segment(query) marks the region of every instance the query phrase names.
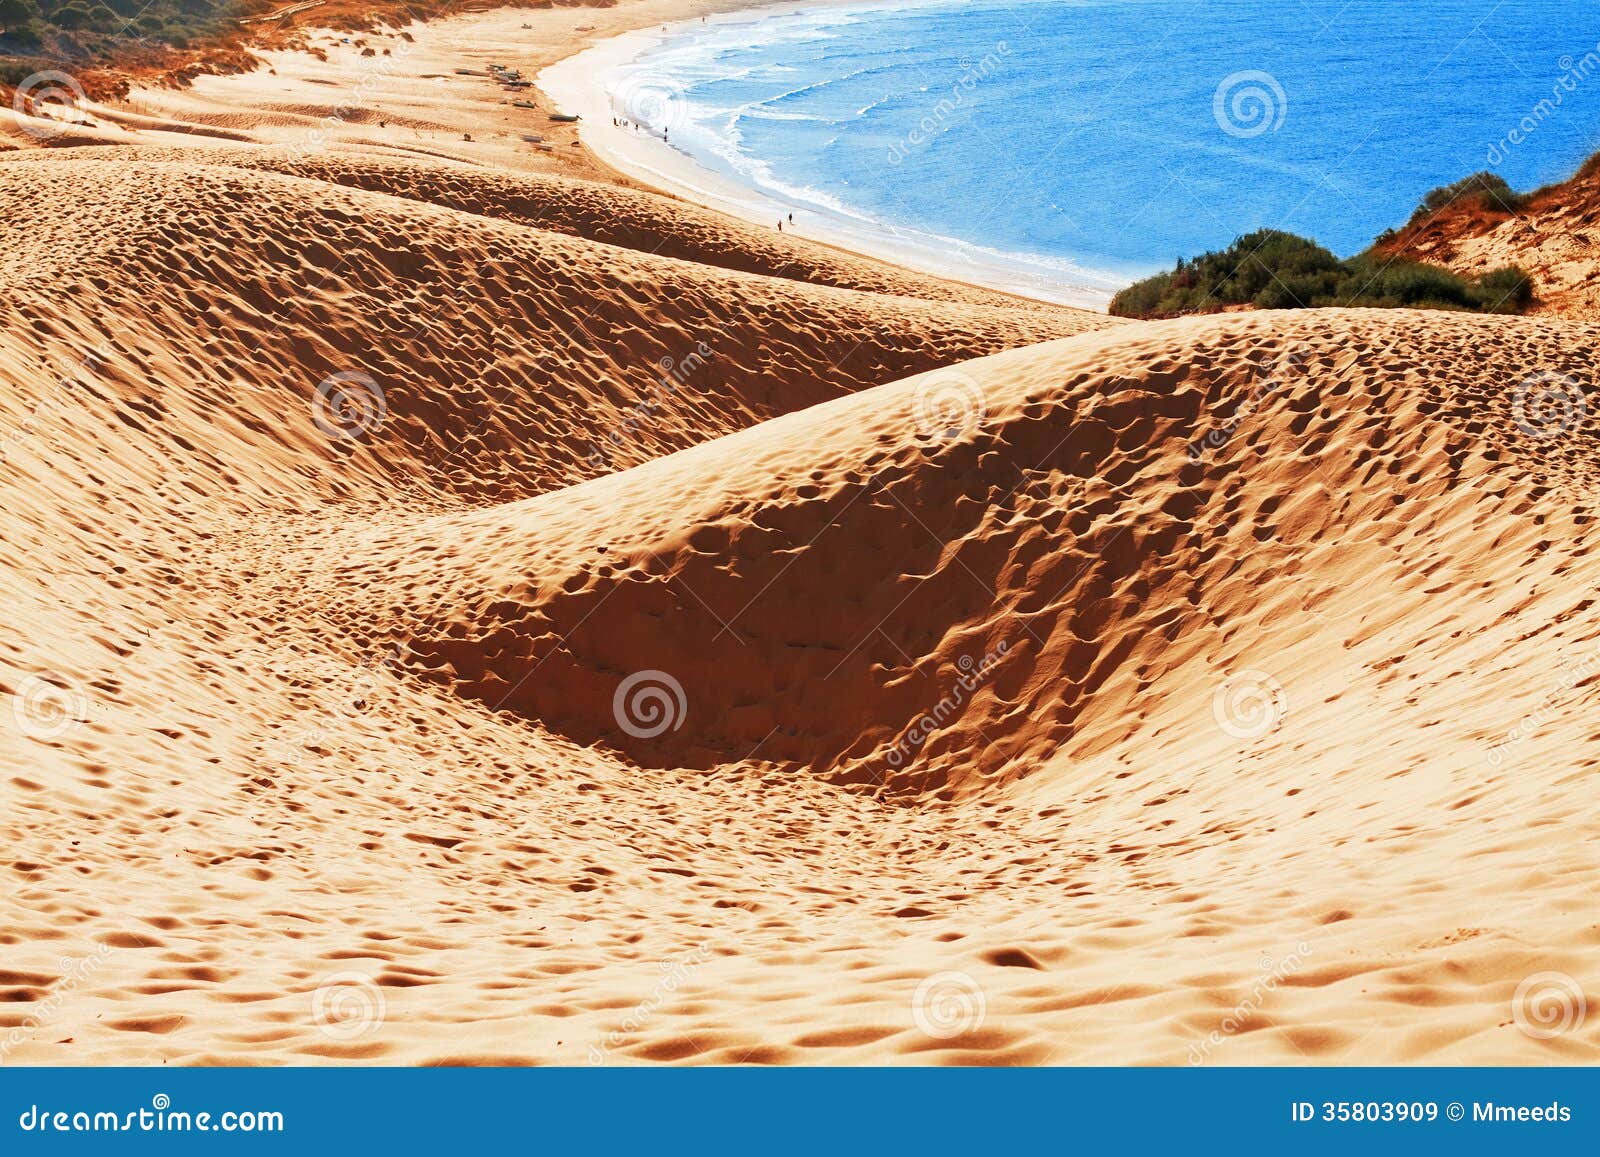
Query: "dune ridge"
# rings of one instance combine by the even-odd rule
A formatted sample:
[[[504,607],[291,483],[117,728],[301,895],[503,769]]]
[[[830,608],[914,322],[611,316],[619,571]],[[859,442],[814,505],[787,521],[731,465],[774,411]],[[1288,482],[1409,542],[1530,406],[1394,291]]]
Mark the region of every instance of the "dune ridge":
[[[65,1064],[1216,1063],[1588,1063],[1600,1058],[1596,961],[1592,700],[1600,663],[1593,552],[1593,323],[1370,310],[1270,312],[1134,324],[935,280],[743,225],[540,153],[512,165],[487,110],[411,94],[419,122],[481,125],[458,157],[399,154],[352,120],[313,153],[286,147],[283,99],[351,61],[275,58],[276,75],[215,79],[169,98],[171,117],[228,107],[234,142],[187,134],[0,155],[3,482],[0,671],[3,867],[0,1062]],[[572,49],[578,22],[656,19],[669,5],[492,14],[418,27],[404,79],[520,41]]]
[[[1585,320],[1600,318],[1600,247],[1594,235],[1600,224],[1600,164],[1591,157],[1571,179],[1534,192],[1514,212],[1496,208],[1476,198],[1466,197],[1436,212],[1419,216],[1379,243],[1380,251],[1442,264],[1469,276],[1506,264],[1515,264],[1531,273],[1537,292],[1534,312]]]

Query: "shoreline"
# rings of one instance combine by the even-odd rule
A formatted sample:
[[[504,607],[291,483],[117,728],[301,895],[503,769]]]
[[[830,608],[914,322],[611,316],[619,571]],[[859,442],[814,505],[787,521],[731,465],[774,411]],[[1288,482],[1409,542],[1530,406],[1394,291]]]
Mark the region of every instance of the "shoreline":
[[[630,131],[612,123],[615,112],[604,79],[651,49],[693,27],[713,23],[760,20],[819,8],[813,3],[758,4],[706,17],[678,20],[622,32],[541,69],[534,82],[560,113],[579,116],[578,135],[593,157],[616,172],[661,192],[761,227],[774,228],[779,220],[798,238],[942,279],[1010,294],[1024,299],[1104,313],[1116,287],[1101,289],[1058,281],[1023,262],[960,240],[903,229],[886,222],[841,214],[811,203],[787,199],[713,170],[649,131]],[[835,0],[826,7],[874,7],[859,0]]]

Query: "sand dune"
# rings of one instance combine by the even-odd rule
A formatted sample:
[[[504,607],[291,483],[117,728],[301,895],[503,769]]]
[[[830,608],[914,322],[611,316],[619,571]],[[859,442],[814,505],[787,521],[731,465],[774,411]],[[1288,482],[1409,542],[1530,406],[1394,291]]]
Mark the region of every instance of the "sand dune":
[[[0,311],[5,640],[0,640],[5,869],[0,1060],[16,1063],[1544,1063],[1600,1060],[1600,1025],[1582,1003],[1597,974],[1593,696],[1600,663],[1594,551],[1593,325],[1572,320],[1354,311],[1249,314],[1132,325],[931,279],[744,226],[583,170],[398,155],[349,127],[313,156],[286,148],[273,110],[226,126],[258,144],[199,136],[0,156]],[[176,107],[248,109],[259,75],[171,99]],[[472,20],[417,29],[418,70],[472,38]],[[547,33],[598,17],[589,11],[511,14]]]

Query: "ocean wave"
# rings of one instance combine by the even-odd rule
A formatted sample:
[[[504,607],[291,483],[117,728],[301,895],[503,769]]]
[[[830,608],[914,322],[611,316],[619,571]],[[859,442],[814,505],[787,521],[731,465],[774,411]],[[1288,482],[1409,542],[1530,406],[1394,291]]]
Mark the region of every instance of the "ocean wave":
[[[1454,27],[1473,0],[1431,0],[1426,6],[1392,6],[1381,25],[1345,19],[1336,50],[1319,43],[1318,15],[1337,22],[1342,0],[1307,0],[1303,6],[1244,0],[1207,5],[1207,21],[1182,23],[1181,53],[1173,22],[1191,12],[1192,0],[998,0],[852,8],[717,19],[670,36],[634,63],[668,79],[680,102],[671,143],[699,162],[774,198],[882,229],[884,218],[913,223],[932,245],[968,244],[977,259],[1026,253],[1030,268],[1059,259],[1064,275],[1104,269],[1148,271],[1266,225],[1299,228],[1338,251],[1354,252],[1410,211],[1419,192],[1464,172],[1460,141],[1498,139],[1517,114],[1543,97],[1541,77],[1512,75],[1494,48]],[[1213,109],[1219,82],[1243,70],[1269,71],[1284,91],[1284,112],[1261,134],[1230,133]],[[1561,0],[1565,26],[1496,17],[1488,31],[1516,59],[1557,59],[1562,39],[1600,39],[1600,11]],[[1589,152],[1581,117],[1552,121],[1507,163],[1507,179],[1533,185]],[[1423,83],[1430,71],[1417,65],[1448,54],[1451,84]]]
[[[863,78],[883,74],[891,74],[901,70],[897,65],[888,64],[864,67],[844,75],[824,77],[773,95],[759,102],[763,106],[770,107],[804,100],[859,81]]]

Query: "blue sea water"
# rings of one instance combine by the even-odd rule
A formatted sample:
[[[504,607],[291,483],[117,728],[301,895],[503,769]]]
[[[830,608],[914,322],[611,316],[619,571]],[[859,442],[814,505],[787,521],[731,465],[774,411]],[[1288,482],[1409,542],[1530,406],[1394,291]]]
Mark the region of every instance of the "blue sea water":
[[[1427,189],[1488,167],[1523,189],[1564,177],[1600,145],[1600,2],[1582,0],[978,0],[748,15],[678,28],[606,82],[621,107],[701,163],[801,208],[1011,257],[1048,277],[1102,288],[1127,281],[1266,225],[1310,235],[1343,255],[1362,250],[1382,229],[1402,223]]]

